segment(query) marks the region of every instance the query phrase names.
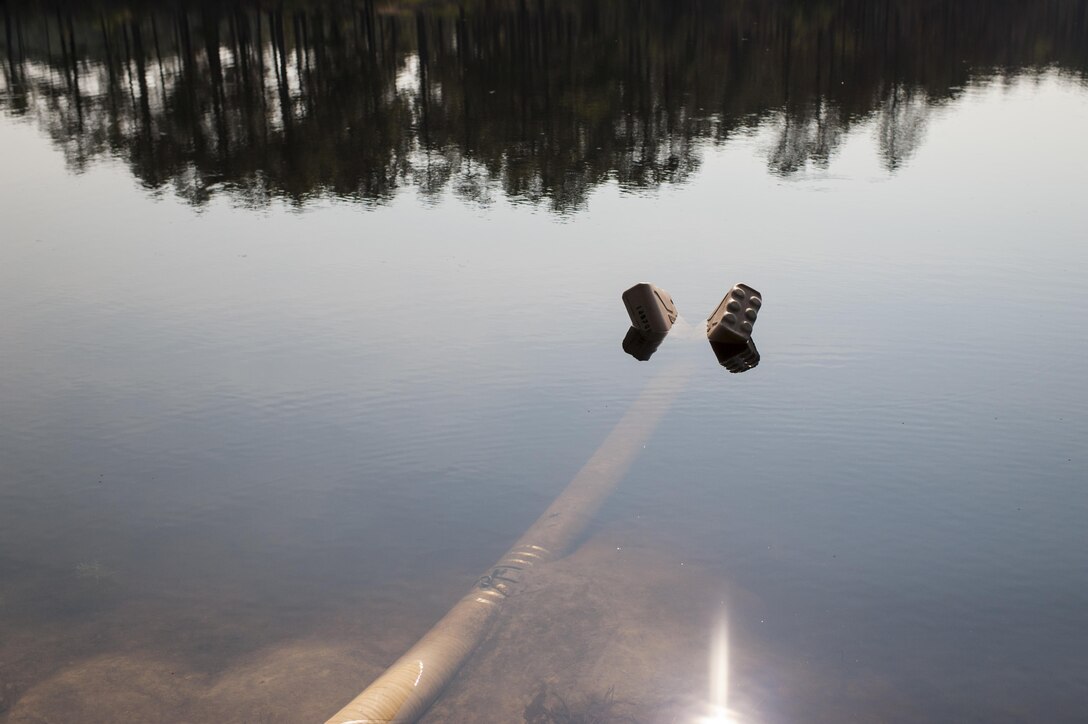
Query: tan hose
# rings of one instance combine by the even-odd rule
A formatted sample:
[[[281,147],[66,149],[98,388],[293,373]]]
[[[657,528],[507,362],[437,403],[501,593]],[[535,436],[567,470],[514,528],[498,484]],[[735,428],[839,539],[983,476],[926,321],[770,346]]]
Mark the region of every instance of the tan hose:
[[[416,721],[427,709],[489,630],[503,603],[535,565],[562,557],[582,532],[620,480],[686,382],[689,373],[671,369],[653,379],[575,478],[526,533],[431,630],[358,696],[328,720],[326,724],[365,724]]]

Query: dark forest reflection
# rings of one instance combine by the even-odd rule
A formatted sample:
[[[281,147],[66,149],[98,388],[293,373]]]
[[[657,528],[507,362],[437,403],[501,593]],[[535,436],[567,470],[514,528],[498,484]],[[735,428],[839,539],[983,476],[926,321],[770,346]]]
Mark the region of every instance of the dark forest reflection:
[[[897,169],[922,141],[928,112],[976,79],[1054,68],[1082,77],[1088,67],[1088,14],[1085,0],[830,0],[826,2],[630,0],[590,2],[533,0],[399,6],[365,0],[333,2],[65,3],[0,1],[4,15],[0,109],[39,121],[78,171],[98,155],[119,156],[149,189],[171,188],[196,205],[221,192],[253,206],[283,196],[297,203],[328,195],[380,202],[408,185],[431,197],[450,189],[459,197],[485,203],[501,194],[566,210],[581,207],[594,186],[612,180],[629,189],[684,181],[699,165],[701,142],[720,143],[739,130],[772,123],[778,136],[766,159],[770,172],[789,175],[810,164],[824,165],[851,127],[876,117],[880,152],[888,170]]]

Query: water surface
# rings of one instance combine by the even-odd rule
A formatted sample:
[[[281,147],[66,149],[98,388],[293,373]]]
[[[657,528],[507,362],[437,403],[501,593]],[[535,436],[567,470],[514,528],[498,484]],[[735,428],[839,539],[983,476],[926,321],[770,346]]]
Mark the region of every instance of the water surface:
[[[1088,428],[1084,189],[1088,187],[1088,11],[1084,2],[514,3],[403,6],[366,3],[182,4],[165,11],[112,2],[95,11],[7,2],[0,51],[0,199],[0,720],[319,721],[332,713],[433,623],[538,515],[587,459],[651,377],[690,364],[694,376],[584,542],[519,608],[490,645],[431,716],[435,721],[515,720],[535,702],[532,681],[512,682],[486,717],[479,706],[498,673],[519,667],[573,703],[610,689],[644,721],[681,721],[709,692],[707,661],[716,617],[727,610],[732,652],[730,703],[745,721],[1079,721],[1088,698],[1088,499],[1084,445]],[[700,325],[736,281],[763,291],[758,367],[734,376],[717,364]],[[619,348],[628,324],[619,293],[642,280],[670,291],[682,320],[650,362],[636,362]],[[592,677],[568,677],[593,658]]]

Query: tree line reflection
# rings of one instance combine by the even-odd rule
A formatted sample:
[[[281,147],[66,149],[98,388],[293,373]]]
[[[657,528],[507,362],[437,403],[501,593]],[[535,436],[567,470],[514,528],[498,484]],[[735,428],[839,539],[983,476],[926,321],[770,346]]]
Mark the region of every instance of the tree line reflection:
[[[975,80],[1054,68],[1083,77],[1088,66],[1088,3],[1084,0],[792,0],[490,0],[412,4],[366,0],[62,3],[2,1],[4,23],[0,109],[41,123],[77,171],[104,154],[122,159],[150,190],[169,189],[197,205],[222,192],[245,204],[335,196],[380,203],[408,185],[433,198],[447,190],[480,204],[504,196],[544,203],[559,211],[580,208],[593,188],[610,180],[632,190],[685,181],[699,165],[702,147],[764,124],[774,126],[776,139],[767,152],[768,170],[784,176],[827,161],[852,127],[875,118],[881,157],[890,171],[904,163],[923,140],[927,114]]]

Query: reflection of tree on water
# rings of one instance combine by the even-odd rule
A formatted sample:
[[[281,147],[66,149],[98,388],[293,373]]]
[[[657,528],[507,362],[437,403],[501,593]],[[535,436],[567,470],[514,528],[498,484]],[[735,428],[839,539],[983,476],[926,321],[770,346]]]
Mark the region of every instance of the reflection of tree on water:
[[[150,189],[169,187],[196,204],[223,190],[242,203],[260,204],[277,195],[297,201],[328,194],[380,202],[407,184],[432,197],[446,190],[482,203],[496,194],[547,202],[558,210],[580,207],[593,187],[612,179],[629,189],[683,181],[699,165],[699,142],[721,142],[737,130],[769,121],[779,128],[767,162],[774,173],[790,174],[810,164],[824,164],[852,126],[875,117],[882,155],[890,171],[902,164],[921,141],[929,107],[953,96],[975,76],[1052,66],[1082,74],[1088,66],[1086,4],[1083,0],[1042,0],[1033,4],[998,0],[786,2],[782,0],[602,2],[586,3],[545,0],[432,5],[414,13],[364,0],[260,4],[252,0],[197,4],[170,11],[134,1],[68,6],[5,0],[2,108],[40,121],[77,170],[98,155],[118,155]]]

